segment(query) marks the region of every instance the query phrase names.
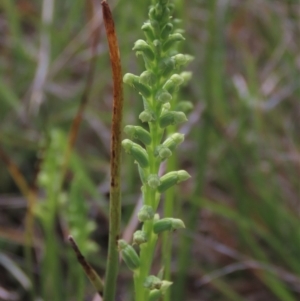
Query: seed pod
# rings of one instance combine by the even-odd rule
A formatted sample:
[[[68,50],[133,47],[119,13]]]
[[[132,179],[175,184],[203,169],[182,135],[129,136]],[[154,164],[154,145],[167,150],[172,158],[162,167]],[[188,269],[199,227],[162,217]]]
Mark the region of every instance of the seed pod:
[[[164,44],[163,43],[162,50],[165,52],[169,50],[173,47],[175,43],[185,40],[185,38],[179,33],[173,33],[175,34],[170,34],[168,38]]]
[[[164,192],[165,191],[169,188],[180,182],[184,181],[190,178],[190,175],[184,170],[180,170],[178,171],[173,171],[166,174],[160,178],[161,183],[157,188],[160,193]]]
[[[162,284],[162,280],[157,277],[153,275],[151,275],[147,277],[144,283],[144,287],[149,289],[151,290],[156,289],[160,289]]]
[[[143,244],[143,243],[147,242],[147,236],[145,232],[141,230],[137,230],[133,235],[133,242],[138,245]]]
[[[163,218],[163,219],[156,221],[153,226],[153,232],[156,234],[158,234],[164,231],[169,231],[176,230],[181,228],[185,228],[185,226],[182,220],[173,218]]]
[[[137,54],[141,53],[145,55],[150,61],[153,61],[155,57],[153,51],[151,47],[146,41],[140,39],[136,41],[133,48],[134,51],[137,51]]]
[[[128,139],[126,139],[122,141],[122,145],[126,152],[132,156],[142,168],[146,168],[149,166],[149,162],[148,155],[145,149],[144,149],[139,145],[135,143]]]
[[[163,89],[167,90],[170,93],[172,93],[178,90],[180,85],[183,83],[183,79],[180,75],[176,74],[173,74],[170,79],[166,81],[166,82],[163,87]]]
[[[164,27],[161,32],[161,39],[163,40],[167,38],[172,31],[173,30],[173,26],[172,23],[167,23]]]
[[[193,108],[193,106],[192,102],[188,101],[181,101],[176,105],[175,110],[177,111],[181,111],[185,113],[185,114],[190,112]]]
[[[180,144],[184,141],[184,135],[179,133],[174,133],[165,140],[162,145],[166,147],[172,151]]]
[[[159,120],[159,124],[161,128],[164,128],[170,125],[176,125],[183,122],[187,121],[186,115],[182,112],[172,111],[167,111],[160,116]]]
[[[140,210],[137,215],[139,220],[139,221],[144,222],[150,220],[152,220],[154,217],[154,211],[152,207],[148,205],[143,205],[141,209]]]
[[[136,126],[128,125],[124,128],[124,132],[128,135],[133,139],[137,139],[144,143],[146,145],[152,144],[151,143],[152,139],[151,138],[150,133],[146,130],[139,126]]]
[[[160,184],[160,180],[158,175],[156,174],[151,174],[148,176],[147,183],[152,189],[156,189]]]
[[[159,300],[162,295],[162,292],[160,290],[154,289],[155,290],[151,290],[149,294],[148,301],[155,301]]]
[[[123,78],[123,82],[133,87],[142,95],[147,98],[148,97],[151,95],[151,91],[149,87],[140,82],[140,78],[139,77],[135,75],[130,73],[126,73]]]
[[[194,57],[190,55],[178,54],[171,57],[174,59],[175,63],[175,67],[178,68],[186,65],[194,59]]]
[[[172,154],[171,150],[167,147],[163,145],[158,145],[160,146],[157,146],[154,153],[155,155],[160,157],[163,160],[171,156]]]
[[[142,29],[146,37],[149,41],[153,41],[155,38],[154,34],[154,30],[150,22],[145,22],[147,23],[144,23],[141,29]]]
[[[124,240],[119,240],[118,242],[118,246],[121,252],[122,257],[128,268],[134,271],[135,270],[139,268],[140,264],[140,259],[133,247],[130,245]]]

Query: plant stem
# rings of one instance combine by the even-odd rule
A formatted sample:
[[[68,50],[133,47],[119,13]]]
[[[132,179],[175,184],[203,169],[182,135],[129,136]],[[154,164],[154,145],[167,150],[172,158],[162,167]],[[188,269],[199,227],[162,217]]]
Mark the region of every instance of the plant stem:
[[[111,138],[111,168],[110,191],[110,208],[109,231],[109,243],[108,254],[104,292],[104,301],[114,301],[115,297],[117,273],[118,273],[119,258],[118,251],[118,242],[119,236],[121,215],[120,178],[121,145],[121,130],[122,120],[123,98],[122,71],[118,44],[111,12],[109,7],[106,1],[102,1],[103,16],[109,47],[114,87],[114,95]]]

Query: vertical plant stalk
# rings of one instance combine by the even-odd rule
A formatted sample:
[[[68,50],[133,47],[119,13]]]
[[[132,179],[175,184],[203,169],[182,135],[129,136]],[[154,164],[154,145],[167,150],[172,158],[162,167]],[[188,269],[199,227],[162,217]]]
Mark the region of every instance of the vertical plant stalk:
[[[102,280],[97,273],[90,265],[86,260],[80,251],[75,241],[72,236],[69,236],[68,238],[73,249],[76,255],[78,261],[84,270],[87,276],[98,293],[101,297],[103,294],[103,284]]]
[[[115,30],[114,23],[110,9],[106,1],[102,1],[103,20],[105,25],[109,48],[109,49],[113,80],[113,109],[111,135],[111,153],[110,166],[111,170],[110,187],[109,239],[108,256],[106,270],[104,297],[104,301],[114,301],[115,297],[117,275],[119,262],[118,247],[119,234],[120,230],[121,210],[120,181],[121,142],[122,108],[123,110],[123,88],[121,63],[118,44]]]

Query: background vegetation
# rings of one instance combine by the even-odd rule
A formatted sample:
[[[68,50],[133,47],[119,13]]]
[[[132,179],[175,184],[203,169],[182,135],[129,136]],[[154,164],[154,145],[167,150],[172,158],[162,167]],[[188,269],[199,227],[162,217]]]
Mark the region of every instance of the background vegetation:
[[[186,39],[182,51],[196,56],[190,68],[195,76],[182,94],[182,99],[195,103],[188,122],[179,130],[187,135],[185,142],[179,150],[177,165],[187,170],[194,177],[175,192],[175,216],[186,221],[187,230],[173,235],[171,271],[174,284],[172,288],[172,300],[232,301],[295,301],[300,299],[300,222],[299,218],[300,192],[300,101],[300,56],[300,5],[298,1],[286,0],[208,0],[176,0],[174,16],[182,20]],[[67,234],[72,233],[86,257],[99,273],[103,276],[106,258],[108,227],[107,221],[110,130],[112,87],[106,40],[102,27],[97,47],[96,70],[73,153],[64,179],[65,150],[71,125],[82,99],[91,58],[90,43],[92,15],[100,11],[95,23],[101,24],[100,3],[81,0],[5,0],[0,2],[0,158],[0,300],[45,300],[93,300],[94,291],[87,281],[66,240]],[[130,1],[116,0],[111,3],[118,33],[124,72],[141,73],[143,62],[136,59],[132,50],[134,41],[142,37],[141,26],[146,19],[149,1]],[[123,156],[123,237],[129,238],[137,225],[133,211],[139,202],[140,185],[136,169],[129,158]],[[135,124],[142,105],[137,94],[125,89],[124,124]],[[118,300],[131,300],[131,272],[121,266],[119,278]],[[161,266],[157,255],[157,269]]]

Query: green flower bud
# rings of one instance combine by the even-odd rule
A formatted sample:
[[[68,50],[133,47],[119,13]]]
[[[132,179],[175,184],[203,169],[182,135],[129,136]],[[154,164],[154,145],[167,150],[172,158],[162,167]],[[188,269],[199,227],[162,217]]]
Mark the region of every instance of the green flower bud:
[[[167,147],[168,148],[172,151],[180,144],[184,141],[184,135],[179,133],[174,133],[163,142],[163,146]]]
[[[160,61],[159,65],[159,69],[161,73],[162,76],[166,77],[170,75],[170,73],[172,73],[176,66],[176,63],[174,58],[172,56],[171,58],[167,58]]]
[[[144,24],[141,29],[142,29],[146,37],[149,41],[153,41],[155,39],[153,27],[152,27],[151,23],[147,22],[145,23]]]
[[[186,65],[194,59],[194,57],[190,55],[178,54],[171,57],[174,59],[175,63],[175,67],[178,68]]]
[[[160,289],[162,284],[162,280],[157,277],[153,275],[151,275],[147,277],[144,283],[144,287],[149,289],[151,290],[156,289]]]
[[[137,51],[137,54],[141,53],[145,55],[150,61],[153,61],[155,57],[153,51],[151,47],[146,41],[140,39],[136,41],[133,48],[134,51]]]
[[[144,143],[146,145],[152,144],[151,143],[152,140],[149,132],[140,126],[136,126],[128,125],[124,128],[124,132],[128,135],[133,139],[137,139]]]
[[[163,104],[162,108],[162,112],[169,111],[171,107],[170,103],[168,102],[164,104]]]
[[[170,34],[168,38],[164,44],[163,43],[162,50],[165,52],[169,50],[173,47],[175,43],[185,40],[185,38],[179,33],[173,33],[175,34]]]
[[[177,74],[173,74],[170,79],[166,81],[166,82],[163,87],[163,89],[165,89],[169,91],[171,93],[178,90],[180,85],[184,82],[183,78],[179,75]]]
[[[158,156],[163,160],[171,156],[172,154],[171,150],[167,147],[163,145],[160,145],[156,147],[155,152],[154,151],[155,156]]]
[[[148,205],[143,205],[141,209],[140,210],[137,215],[139,220],[139,221],[144,222],[150,220],[152,220],[154,217],[154,211],[152,207]]]
[[[149,110],[144,110],[146,111],[142,111],[139,116],[139,118],[143,123],[146,122],[152,122],[154,120],[154,116],[153,115]]]
[[[161,39],[163,40],[167,38],[172,31],[173,30],[173,26],[172,23],[167,23],[162,30],[161,35]]]
[[[155,52],[157,56],[160,56],[161,50],[161,42],[158,40],[154,40],[153,43],[153,47],[154,45]]]
[[[193,106],[192,102],[188,101],[181,101],[176,105],[175,110],[177,111],[181,111],[185,113],[189,113],[193,108]]]
[[[176,125],[181,123],[187,121],[186,115],[182,112],[172,111],[167,111],[162,114],[159,119],[159,124],[161,128],[164,128],[170,125]]]
[[[155,301],[159,300],[162,295],[162,292],[160,290],[154,289],[155,290],[151,290],[149,294],[148,301]]]
[[[149,70],[145,71],[140,75],[140,83],[141,83],[147,86],[153,86],[156,82],[156,78],[155,74],[151,71],[147,71]]]
[[[188,71],[183,71],[185,72],[181,72],[180,75],[183,79],[184,80],[183,85],[185,85],[191,80],[192,76],[192,72]]]
[[[125,150],[125,152],[131,155],[133,155],[132,156],[142,168],[147,168],[149,165],[148,155],[145,149],[144,149],[139,145],[135,143],[128,139],[126,139],[122,141],[122,145]]]
[[[165,280],[163,280],[161,285],[160,292],[161,290],[162,294],[165,294],[166,291],[173,283],[169,281]]]
[[[122,257],[128,268],[134,271],[135,270],[139,268],[140,264],[140,259],[133,247],[130,245],[124,240],[119,240],[118,242],[118,246],[121,252]]]
[[[135,75],[130,73],[126,73],[123,78],[123,82],[133,87],[141,94],[145,97],[147,98],[148,97],[151,95],[151,91],[149,87],[140,82],[140,78],[139,77]]]
[[[178,183],[186,180],[190,178],[190,175],[184,170],[180,170],[178,171],[173,171],[166,174],[160,178],[161,183],[158,187],[158,191],[161,193],[165,191],[171,187]]]
[[[172,99],[172,95],[166,90],[159,90],[155,97],[155,99],[159,102],[164,104],[171,101]]]
[[[160,180],[158,175],[156,174],[151,174],[148,176],[147,183],[152,189],[156,189],[160,184]]]
[[[133,235],[133,242],[138,245],[142,244],[146,242],[147,242],[147,236],[145,232],[140,230],[136,231]]]
[[[163,12],[164,8],[163,5],[162,5],[159,3],[158,2],[155,6],[155,17],[158,19],[162,17]]]
[[[163,219],[156,221],[153,226],[153,232],[156,234],[158,234],[164,231],[171,231],[183,228],[185,228],[185,226],[182,220],[173,218],[163,218]]]

